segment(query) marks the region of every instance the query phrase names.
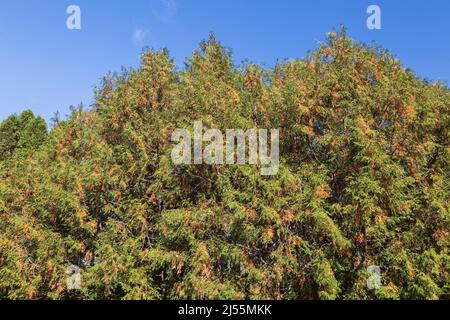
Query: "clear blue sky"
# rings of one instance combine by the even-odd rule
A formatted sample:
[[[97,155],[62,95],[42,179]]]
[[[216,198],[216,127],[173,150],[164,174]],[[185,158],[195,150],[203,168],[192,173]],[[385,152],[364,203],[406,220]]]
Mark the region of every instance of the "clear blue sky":
[[[246,59],[271,66],[279,59],[304,57],[308,50],[316,48],[318,41],[324,40],[326,33],[342,24],[348,27],[349,36],[364,42],[374,41],[390,50],[418,75],[427,79],[448,81],[450,77],[450,0],[386,0],[310,0],[109,0],[0,0],[0,119],[28,108],[49,120],[58,109],[62,115],[68,114],[69,106],[82,102],[88,106],[92,101],[93,87],[107,71],[120,71],[121,66],[134,67],[138,65],[140,52],[144,46],[168,48],[178,65],[182,67],[185,59],[212,30],[224,45],[233,49],[235,62],[240,62]],[[380,5],[382,12],[382,30],[369,30],[366,26],[366,9],[371,4]],[[82,30],[67,30],[66,25],[66,9],[71,3],[81,7]]]

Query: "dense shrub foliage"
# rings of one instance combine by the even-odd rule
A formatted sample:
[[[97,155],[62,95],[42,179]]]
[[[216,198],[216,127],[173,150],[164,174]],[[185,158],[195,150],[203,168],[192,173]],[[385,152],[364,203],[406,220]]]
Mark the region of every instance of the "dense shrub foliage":
[[[49,132],[43,120],[28,111],[5,120],[0,127],[0,299],[180,299],[450,299],[449,124],[450,93],[447,86],[418,79],[385,50],[356,43],[340,32],[330,34],[327,42],[304,59],[280,62],[272,70],[248,63],[238,67],[231,61],[231,52],[220,45],[212,36],[195,51],[182,70],[176,68],[167,51],[144,51],[140,68],[107,76],[96,90],[95,104],[90,110],[74,109],[66,120],[56,121]],[[194,120],[202,120],[206,128],[280,128],[280,170],[276,176],[263,177],[255,165],[173,165],[170,155],[173,145],[169,138],[175,128],[191,128]],[[66,271],[69,264],[82,268],[82,287],[80,291],[67,291]],[[381,267],[381,287],[372,291],[366,287],[370,264]]]

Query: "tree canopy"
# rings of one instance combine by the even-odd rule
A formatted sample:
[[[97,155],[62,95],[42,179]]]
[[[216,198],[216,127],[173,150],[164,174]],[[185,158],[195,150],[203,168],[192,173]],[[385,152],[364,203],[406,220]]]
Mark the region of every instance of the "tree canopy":
[[[167,50],[143,51],[141,67],[106,76],[95,91],[95,104],[88,110],[74,109],[67,119],[56,123],[48,131],[45,121],[28,111],[0,123],[0,299],[383,299],[450,299],[450,214],[449,210],[450,152],[449,144],[450,92],[447,85],[421,80],[384,49],[361,44],[347,37],[344,32],[333,32],[321,46],[303,59],[280,61],[273,69],[249,63],[235,65],[230,49],[225,48],[212,36],[201,44],[187,61],[185,69],[177,69]],[[190,128],[194,120],[201,120],[207,128],[280,128],[280,170],[276,176],[264,177],[256,165],[174,165],[171,161],[171,134],[175,128]],[[80,291],[68,291],[66,286],[67,268],[71,264],[82,269],[82,285]],[[368,269],[372,265],[380,266],[382,287],[371,290],[367,287]]]

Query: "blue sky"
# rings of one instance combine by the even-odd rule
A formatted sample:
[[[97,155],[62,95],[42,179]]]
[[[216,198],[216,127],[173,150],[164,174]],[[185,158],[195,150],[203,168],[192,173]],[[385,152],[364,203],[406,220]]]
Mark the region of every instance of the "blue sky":
[[[214,32],[222,44],[234,50],[234,60],[238,63],[246,59],[271,66],[279,59],[300,58],[324,39],[327,32],[342,25],[346,26],[351,37],[363,42],[375,42],[387,48],[418,75],[427,79],[448,81],[450,77],[450,1],[446,0],[387,0],[310,0],[111,0],[0,0],[0,119],[29,108],[49,120],[58,109],[63,116],[68,113],[69,105],[77,105],[81,102],[88,106],[92,101],[93,87],[107,71],[120,71],[121,66],[136,67],[139,62],[139,55],[143,47],[167,47],[179,66],[183,67],[185,59],[210,32]],[[373,3],[381,7],[382,13],[382,30],[369,30],[366,26],[366,8]],[[73,3],[81,8],[81,30],[67,30],[66,25],[66,9]]]

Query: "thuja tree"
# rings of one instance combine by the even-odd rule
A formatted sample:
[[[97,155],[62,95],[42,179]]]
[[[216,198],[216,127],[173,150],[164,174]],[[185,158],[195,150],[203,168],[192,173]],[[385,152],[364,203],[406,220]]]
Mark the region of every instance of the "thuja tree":
[[[49,133],[29,128],[45,126],[29,114],[8,119],[0,126],[2,155],[0,169],[0,298],[17,299],[183,299],[450,299],[449,128],[450,91],[440,82],[432,84],[418,78],[385,50],[356,43],[341,32],[330,34],[327,42],[304,59],[278,63],[273,70],[248,63],[237,67],[232,61],[230,51],[219,44],[213,36],[203,42],[188,60],[183,70],[177,70],[167,51],[144,51],[139,69],[106,76],[96,91],[96,104],[89,110],[75,109],[67,120],[56,123]],[[177,128],[191,129],[194,120],[202,120],[205,128],[280,128],[280,170],[276,176],[263,177],[255,165],[174,165],[171,160],[171,133]],[[80,291],[68,291],[65,283],[69,264],[82,268],[82,285]],[[381,287],[371,290],[367,287],[368,269],[372,264],[381,268]]]

